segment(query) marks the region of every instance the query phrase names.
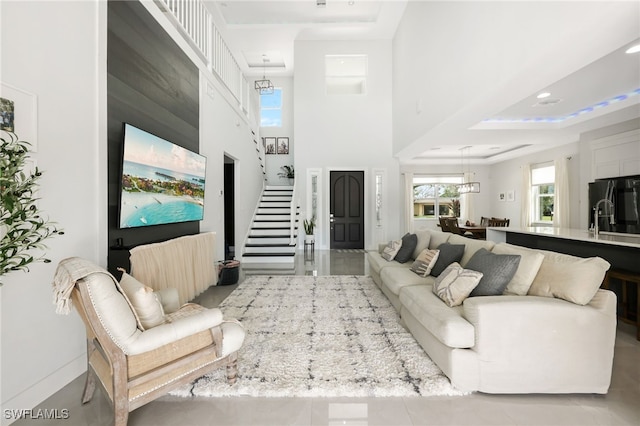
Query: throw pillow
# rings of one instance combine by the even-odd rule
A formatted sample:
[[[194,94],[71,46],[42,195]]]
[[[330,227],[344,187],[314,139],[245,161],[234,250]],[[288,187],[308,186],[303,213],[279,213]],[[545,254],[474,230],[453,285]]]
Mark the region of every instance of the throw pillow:
[[[444,302],[450,307],[458,306],[464,301],[478,284],[484,275],[480,272],[464,269],[455,261],[445,269],[435,280],[432,291]]]
[[[402,243],[400,249],[393,259],[400,263],[405,263],[411,260],[412,256],[418,240],[416,234],[412,234],[406,233],[402,238]]]
[[[423,277],[427,277],[430,273],[438,258],[439,254],[439,250],[424,249],[417,257],[413,263],[410,269],[412,271],[418,275]]]
[[[518,268],[514,276],[505,289],[504,294],[519,295],[526,295],[528,292],[539,270],[544,258],[543,254],[536,250],[512,245],[507,243],[499,243],[490,251],[495,254],[519,254],[521,258]]]
[[[529,290],[528,295],[560,298],[581,305],[587,305],[597,292],[610,266],[609,262],[599,257],[584,258],[563,254],[545,251],[542,265]]]
[[[471,297],[478,296],[501,295],[504,291],[516,272],[520,261],[520,255],[503,255],[495,254],[483,248],[475,253],[466,265],[465,268],[484,273],[478,285],[470,294]]]
[[[136,279],[124,271],[120,283],[121,287],[129,301],[136,315],[138,322],[138,327],[143,331],[161,324],[165,323],[165,317],[162,305],[153,289],[141,283]]]
[[[382,258],[383,258],[388,261],[392,261],[400,249],[402,244],[402,240],[397,240],[393,241],[392,239],[383,250],[382,255],[381,253]]]
[[[445,243],[438,245],[439,256],[437,260],[432,269],[430,274],[435,277],[439,276],[448,266],[455,262],[460,262],[464,253],[465,245],[460,245]]]

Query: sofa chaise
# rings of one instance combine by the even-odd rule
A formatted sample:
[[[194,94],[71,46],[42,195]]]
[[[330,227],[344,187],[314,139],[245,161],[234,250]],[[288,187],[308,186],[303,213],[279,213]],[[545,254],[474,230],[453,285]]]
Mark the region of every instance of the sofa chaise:
[[[585,259],[569,255],[474,239],[435,230],[421,230],[398,241],[410,240],[408,256],[401,260],[388,260],[387,245],[367,253],[371,276],[400,314],[402,322],[432,359],[460,390],[490,393],[607,393],[611,378],[616,328],[616,295],[599,287],[610,265],[599,257]],[[453,270],[460,274],[479,275],[471,266],[484,271],[479,279],[489,279],[494,272],[478,263],[477,258],[491,262],[495,259],[513,259],[515,272],[507,277],[508,284],[500,294],[475,296],[473,292],[452,305],[434,293],[434,287],[442,285],[444,276]],[[465,247],[455,263],[437,265],[438,259],[431,263],[435,276],[416,267],[422,253],[448,253],[450,246]],[[452,259],[441,258],[445,264]]]

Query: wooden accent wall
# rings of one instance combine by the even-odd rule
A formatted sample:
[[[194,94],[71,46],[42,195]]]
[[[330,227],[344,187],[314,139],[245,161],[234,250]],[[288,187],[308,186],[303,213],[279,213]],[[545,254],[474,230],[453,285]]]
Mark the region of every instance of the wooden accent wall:
[[[115,276],[117,267],[129,268],[127,248],[146,243],[162,241],[179,236],[199,233],[199,222],[151,226],[143,228],[118,229],[118,216],[121,164],[123,152],[123,123],[128,123],[195,152],[199,152],[199,70],[138,1],[109,1],[108,5],[108,36],[107,57],[108,80],[107,84],[108,102],[108,210],[109,269]]]

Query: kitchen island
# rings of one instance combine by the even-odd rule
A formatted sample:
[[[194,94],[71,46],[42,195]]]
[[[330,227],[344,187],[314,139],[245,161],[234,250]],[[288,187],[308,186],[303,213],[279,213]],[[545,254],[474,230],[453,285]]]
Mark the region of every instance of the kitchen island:
[[[640,273],[640,235],[630,234],[601,233],[596,236],[587,230],[570,228],[538,227],[527,227],[523,228],[508,227],[504,228],[487,228],[487,239],[496,242],[505,242],[516,245],[537,249],[555,251],[582,257],[600,256],[611,264],[613,269],[620,269],[633,272]]]

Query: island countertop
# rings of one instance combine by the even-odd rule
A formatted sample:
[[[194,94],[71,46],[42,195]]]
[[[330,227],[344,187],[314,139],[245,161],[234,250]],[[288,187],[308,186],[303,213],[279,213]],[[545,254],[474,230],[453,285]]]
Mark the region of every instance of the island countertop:
[[[521,228],[515,227],[506,227],[504,228],[496,227],[487,228],[487,240],[491,240],[495,242],[506,242],[506,233],[524,234],[548,237],[593,243],[598,243],[619,246],[624,246],[636,248],[640,248],[640,234],[630,234],[610,233],[602,232],[597,236],[585,229],[546,227],[525,227]]]

